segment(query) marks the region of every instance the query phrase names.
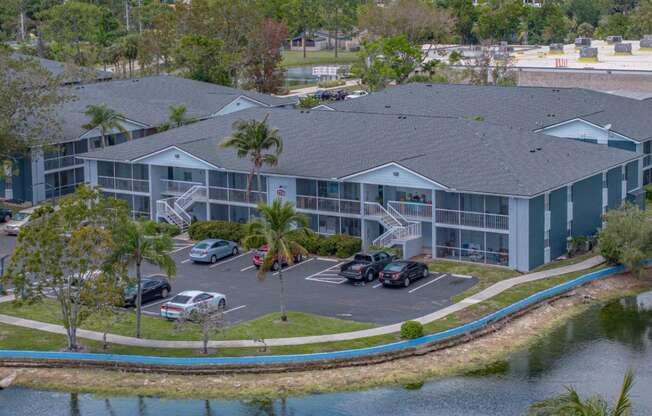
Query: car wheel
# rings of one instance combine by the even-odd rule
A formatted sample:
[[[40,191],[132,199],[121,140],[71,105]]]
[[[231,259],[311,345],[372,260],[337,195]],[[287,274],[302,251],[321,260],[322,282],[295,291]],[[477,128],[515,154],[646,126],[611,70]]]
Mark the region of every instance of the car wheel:
[[[280,266],[278,262],[274,262],[272,266],[272,270],[274,271],[278,271],[280,268]]]
[[[411,283],[409,278],[406,278],[404,281],[404,286],[407,287],[411,284],[409,283]]]
[[[214,264],[217,262],[217,257],[214,255],[213,255],[210,260],[211,263]]]
[[[169,292],[167,288],[163,288],[161,292],[161,297],[163,298],[167,298],[169,294]]]
[[[11,219],[11,215],[7,214],[6,214],[3,219],[4,222],[9,222]]]
[[[234,247],[232,251],[232,255],[234,256],[238,255],[239,251],[237,247]]]
[[[297,262],[298,263],[303,261],[303,256],[304,255],[300,254],[296,256],[296,258],[295,262]]]
[[[221,299],[218,304],[218,308],[220,311],[224,311],[226,307],[226,303],[225,299]]]
[[[366,275],[366,279],[368,282],[372,282],[374,279],[374,275],[373,271],[368,271]]]
[[[424,268],[423,271],[422,277],[425,278],[427,278],[429,274],[429,270],[426,268]]]

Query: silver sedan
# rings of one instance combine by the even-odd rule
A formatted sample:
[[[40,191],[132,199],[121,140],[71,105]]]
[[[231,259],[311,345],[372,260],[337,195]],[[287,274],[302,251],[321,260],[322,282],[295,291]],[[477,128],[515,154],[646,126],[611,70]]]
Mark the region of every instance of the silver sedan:
[[[236,255],[240,252],[237,243],[231,241],[219,239],[208,239],[199,242],[190,250],[189,257],[194,262],[215,263],[220,259],[232,255]]]

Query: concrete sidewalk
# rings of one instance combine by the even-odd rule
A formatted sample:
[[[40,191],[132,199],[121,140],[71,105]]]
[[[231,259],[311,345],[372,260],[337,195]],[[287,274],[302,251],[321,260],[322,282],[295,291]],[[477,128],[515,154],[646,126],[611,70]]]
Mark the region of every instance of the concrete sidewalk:
[[[603,263],[604,259],[600,256],[596,256],[576,264],[519,276],[501,281],[464,300],[432,313],[416,319],[423,324],[435,321],[495,296],[517,285],[525,283],[589,269]],[[228,348],[274,346],[287,346],[351,340],[400,332],[401,322],[395,324],[352,332],[314,336],[266,339],[264,344],[253,340],[237,340],[209,341],[209,348]],[[107,341],[113,344],[142,347],[157,348],[185,348],[198,349],[203,347],[203,343],[199,341],[174,341],[143,339],[111,334],[107,334]],[[64,326],[4,315],[0,315],[0,323],[34,329],[57,334],[67,334]],[[76,332],[78,337],[101,342],[103,338],[103,334],[99,332],[80,329]],[[0,297],[0,303],[13,300],[13,296]]]

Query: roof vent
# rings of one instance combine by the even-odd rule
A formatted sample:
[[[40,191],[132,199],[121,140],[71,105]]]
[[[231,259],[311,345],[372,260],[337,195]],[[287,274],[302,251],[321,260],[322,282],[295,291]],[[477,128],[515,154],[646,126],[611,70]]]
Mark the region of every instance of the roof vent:
[[[535,149],[531,149],[530,152],[530,153],[534,153],[537,151]]]
[[[426,84],[426,87],[431,87],[434,85],[430,84]]]
[[[541,147],[537,147],[536,149],[537,151],[541,151],[543,149]]]
[[[385,105],[385,108],[391,108],[391,105]]]
[[[303,114],[304,112],[304,110],[301,110],[300,113]]]

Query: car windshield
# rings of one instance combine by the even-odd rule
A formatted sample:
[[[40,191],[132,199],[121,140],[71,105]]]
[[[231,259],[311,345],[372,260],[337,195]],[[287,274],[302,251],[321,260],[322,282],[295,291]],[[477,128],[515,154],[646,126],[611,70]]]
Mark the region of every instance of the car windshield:
[[[30,214],[22,212],[17,212],[19,213],[16,213],[13,219],[17,221],[22,221],[28,218]]]
[[[191,298],[190,296],[181,295],[177,295],[171,299],[170,303],[183,304],[184,304],[188,303]]]
[[[391,263],[385,267],[385,269],[386,271],[397,272],[401,271],[403,269],[404,265],[399,263]]]
[[[354,261],[359,261],[370,262],[372,261],[370,255],[358,254],[354,256]]]
[[[206,243],[201,243],[197,244],[194,248],[197,249],[205,249],[209,247],[210,246]]]

